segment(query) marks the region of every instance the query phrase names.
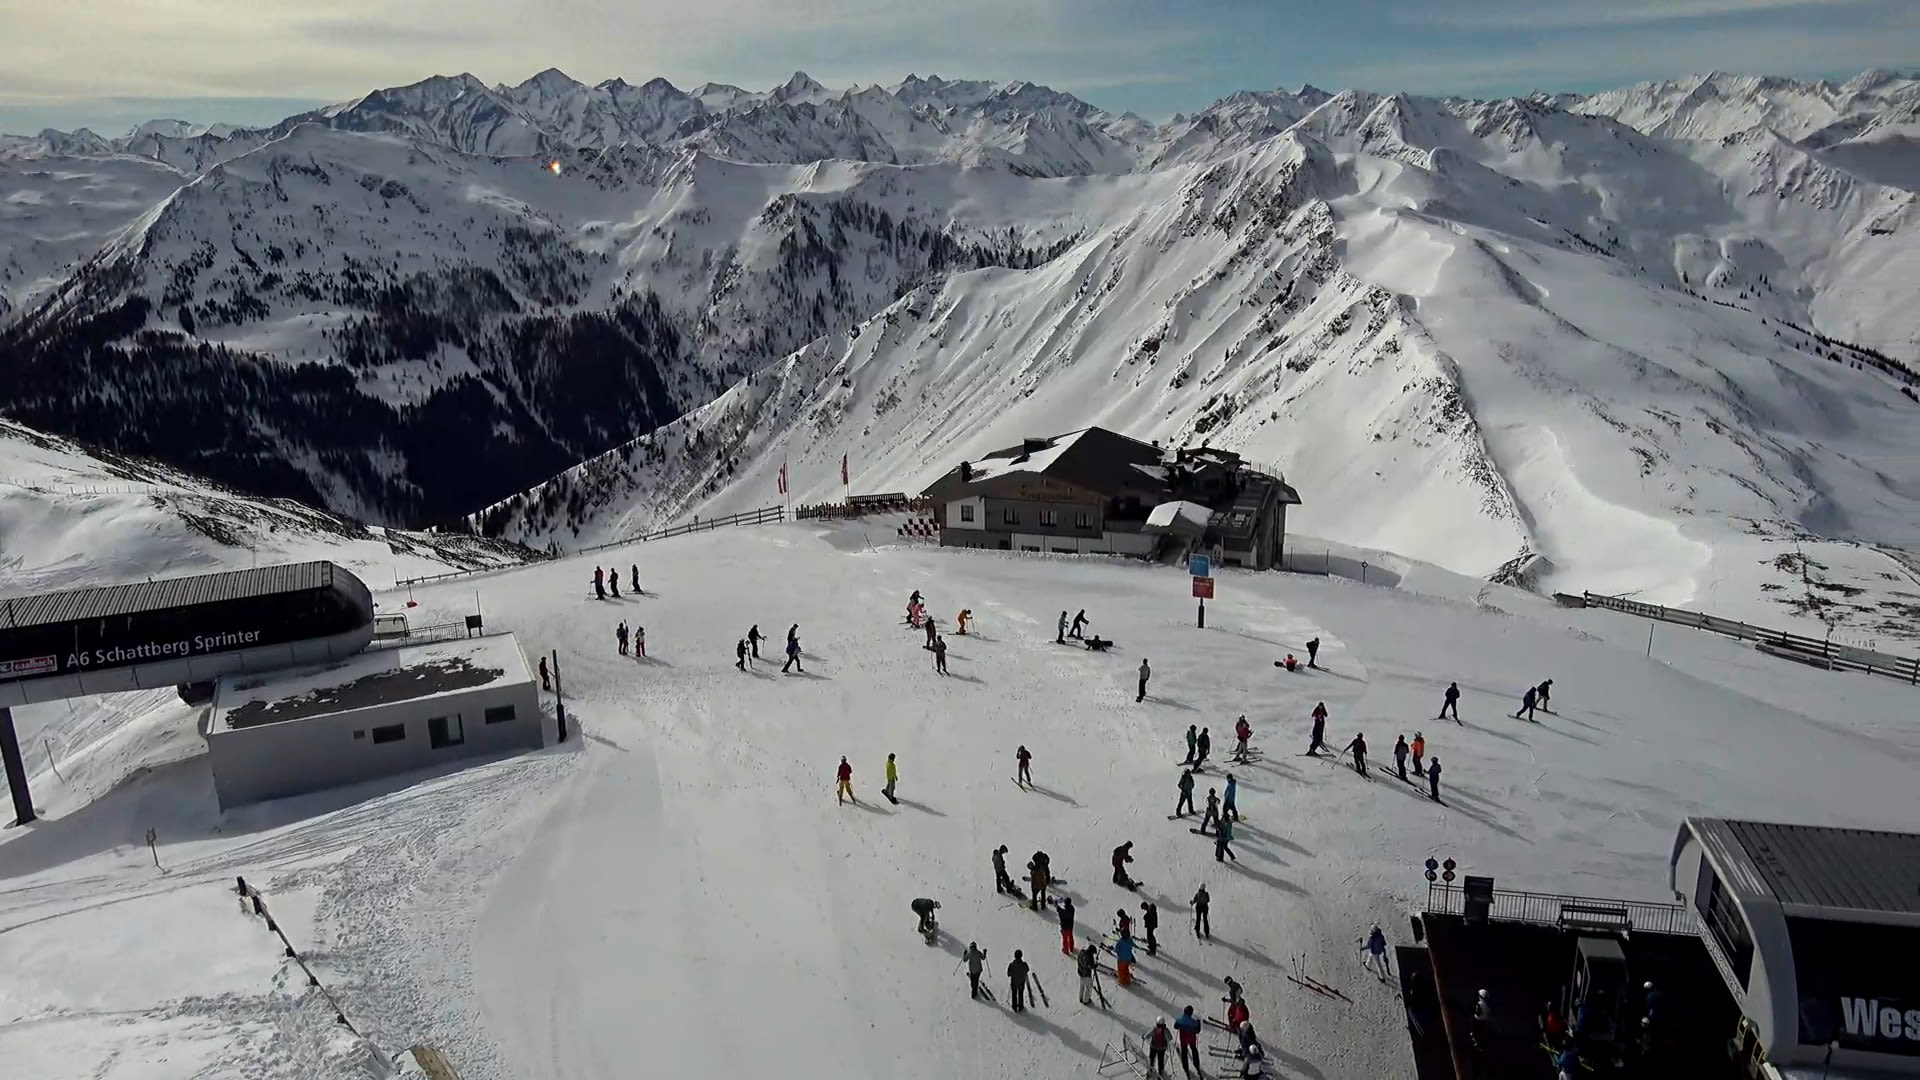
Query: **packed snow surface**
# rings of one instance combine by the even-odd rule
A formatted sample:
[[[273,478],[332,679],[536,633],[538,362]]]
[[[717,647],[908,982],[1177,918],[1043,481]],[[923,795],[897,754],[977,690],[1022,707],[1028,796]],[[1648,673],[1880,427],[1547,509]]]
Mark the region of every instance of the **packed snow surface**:
[[[1370,582],[1220,570],[1206,630],[1195,628],[1185,573],[1141,563],[896,546],[888,529],[851,524],[722,530],[416,589],[421,620],[472,610],[560,661],[573,737],[545,751],[218,814],[191,711],[160,693],[19,710],[23,739],[81,745],[33,777],[44,820],[0,835],[0,1051],[36,1078],[355,1075],[380,1073],[315,1034],[329,1025],[268,934],[224,890],[238,873],[259,887],[357,1027],[388,1053],[420,1041],[442,1047],[468,1080],[525,1079],[777,1069],[861,1077],[1012,1077],[1085,1075],[1108,1046],[1188,1004],[1212,1013],[1225,975],[1239,979],[1283,1076],[1337,1080],[1409,1075],[1411,1064],[1396,996],[1359,970],[1360,937],[1377,921],[1395,941],[1424,892],[1420,861],[1447,856],[1507,887],[1664,901],[1670,840],[1689,813],[1898,829],[1920,819],[1920,737],[1910,688],[1883,678],[1814,672],[1705,634],[1662,627],[1649,656],[1646,623],[1602,612],[1560,610],[1537,596],[1374,551]],[[1160,903],[1162,948],[1129,991],[1105,985],[1112,1011],[1082,1007],[1053,919],[996,898],[988,854],[1004,842],[1015,873],[1036,848],[1049,852],[1087,940],[1146,897]],[[1236,771],[1245,818],[1230,865],[1170,813],[1188,725],[1209,727],[1220,759],[1243,712],[1265,757]],[[1397,735],[1421,730],[1444,767],[1443,804],[1380,769]],[[1324,700],[1335,747],[1364,732],[1376,765],[1371,779],[1305,750],[1309,710]],[[899,613],[916,588],[946,631],[951,675],[942,677]],[[1007,1011],[1003,970],[1022,948],[1052,1003],[1018,1017]],[[999,1004],[969,1001],[956,958],[969,940],[986,949]],[[641,566],[646,595],[592,600],[593,563]],[[1052,643],[1057,613],[1083,608],[1112,653]],[[1554,710],[1532,725],[1511,716],[1523,687],[1552,677]],[[1301,993],[1282,977],[1303,954],[1308,972],[1345,990],[1353,1005]],[[1108,884],[1110,850],[1133,840],[1139,896]],[[1213,943],[1194,940],[1187,901],[1202,883],[1213,894]],[[1322,669],[1285,674],[1272,661],[1318,636]],[[618,656],[612,631],[618,622],[647,627],[648,659]],[[941,901],[938,945],[913,933],[910,901]],[[734,645],[755,623],[768,639],[751,671],[734,670]],[[1450,679],[1461,684],[1463,725],[1428,720]],[[796,623],[805,673],[780,673],[781,642]],[[859,802],[836,806],[832,775],[845,754]],[[887,753],[899,762],[898,806],[877,792]],[[1033,790],[1013,784],[1015,748],[1033,751]],[[1144,704],[1132,700],[1141,660],[1155,672]],[[951,633],[961,607],[975,613],[973,633]],[[158,832],[158,871],[141,841],[149,826]]]

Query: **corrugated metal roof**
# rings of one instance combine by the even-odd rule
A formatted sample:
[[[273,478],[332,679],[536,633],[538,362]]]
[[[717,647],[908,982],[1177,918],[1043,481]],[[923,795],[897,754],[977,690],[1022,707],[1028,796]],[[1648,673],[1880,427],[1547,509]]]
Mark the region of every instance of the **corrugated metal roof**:
[[[1726,820],[1723,824],[1737,841],[1749,863],[1780,903],[1860,911],[1920,914],[1920,834]]]
[[[324,588],[334,584],[335,565],[321,561],[266,567],[129,584],[10,598],[0,601],[0,628],[49,625],[228,600]]]

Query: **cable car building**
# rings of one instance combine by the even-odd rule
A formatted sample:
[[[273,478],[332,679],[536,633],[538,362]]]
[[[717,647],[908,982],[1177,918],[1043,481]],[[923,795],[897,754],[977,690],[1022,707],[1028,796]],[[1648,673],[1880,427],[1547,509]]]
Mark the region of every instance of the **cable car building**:
[[[1920,834],[1692,818],[1679,829],[1670,860],[1671,888],[1698,913],[1706,946],[1746,1016],[1741,1035],[1749,1061],[1778,1075],[1920,1076]]]
[[[368,588],[353,574],[329,562],[309,562],[0,600],[0,708],[87,695],[208,682],[223,674],[262,671],[338,659],[362,650],[373,639],[374,605]]]

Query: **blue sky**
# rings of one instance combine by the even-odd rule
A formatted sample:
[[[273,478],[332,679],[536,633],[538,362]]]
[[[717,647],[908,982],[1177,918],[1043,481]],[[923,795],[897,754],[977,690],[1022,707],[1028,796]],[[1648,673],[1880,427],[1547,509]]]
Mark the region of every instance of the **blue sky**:
[[[1844,78],[1870,66],[1920,69],[1920,0],[1429,0],[1419,3],[1378,0],[945,0],[327,0],[65,0],[58,4],[0,0],[0,131],[88,125],[113,135],[152,115],[177,115],[200,121],[265,122],[320,103],[431,75],[470,71],[487,81],[516,82],[550,65],[584,81],[663,75],[685,88],[710,80],[766,88],[801,68],[831,86],[897,81],[907,74],[1029,79],[1069,90],[1111,110],[1132,109],[1157,120],[1235,91],[1297,85],[1497,96],[1539,89],[1584,91],[1708,70]]]

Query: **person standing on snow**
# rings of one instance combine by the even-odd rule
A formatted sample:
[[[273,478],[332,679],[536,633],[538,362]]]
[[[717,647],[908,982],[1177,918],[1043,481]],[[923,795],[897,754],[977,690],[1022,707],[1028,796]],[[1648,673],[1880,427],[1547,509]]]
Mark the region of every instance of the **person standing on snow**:
[[[1148,1068],[1154,1075],[1164,1077],[1166,1073],[1166,1055],[1172,1037],[1166,1018],[1164,1016],[1157,1018],[1156,1023],[1147,1036],[1148,1055],[1149,1057]]]
[[[1179,1056],[1184,1075],[1191,1077],[1196,1070],[1204,1077],[1198,1054],[1197,1041],[1202,1025],[1201,1021],[1194,1015],[1193,1007],[1189,1005],[1185,1007],[1180,1017],[1175,1021],[1174,1026],[1178,1036]]]
[[[1253,729],[1243,713],[1236,722],[1234,730],[1236,741],[1236,748],[1233,756],[1235,761],[1243,764],[1247,762],[1250,748],[1249,743]]]
[[[597,598],[603,600],[607,599],[604,584],[604,572],[601,567],[596,566],[594,570],[594,590]]]
[[[736,643],[736,669],[743,671],[747,670],[748,648],[747,640],[743,638]]]
[[[619,576],[617,570],[611,568],[608,577],[608,582],[612,597],[616,599],[620,598],[619,587]]]
[[[1060,928],[1063,954],[1072,955],[1075,951],[1074,941],[1075,907],[1071,898],[1063,896],[1056,905]]]
[[[1186,734],[1187,755],[1182,764],[1189,766],[1195,764],[1197,752],[1197,724],[1191,724]]]
[[[1175,817],[1177,818],[1194,811],[1193,794],[1195,783],[1192,772],[1184,769],[1178,782],[1179,799],[1177,803]]]
[[[1324,702],[1319,702],[1311,714],[1313,722],[1310,746],[1307,755],[1317,756],[1317,751],[1322,748],[1330,749],[1324,741],[1325,724],[1328,714]]]
[[[627,625],[623,620],[616,628],[617,650],[619,655],[628,655],[628,630]]]
[[[644,626],[636,626],[634,632],[634,638],[637,656],[639,658],[645,658],[647,654],[646,651],[646,634]]]
[[[1066,644],[1065,639],[1068,622],[1068,615],[1066,611],[1062,610],[1059,615],[1057,624],[1056,641],[1057,644]]]
[[[1122,933],[1116,940],[1113,949],[1116,959],[1116,983],[1122,987],[1129,987],[1132,983],[1131,971],[1134,958],[1134,943],[1131,935]]]
[[[837,803],[849,798],[857,803],[857,799],[854,795],[851,785],[852,769],[846,757],[842,755],[837,770]]]
[[[1430,798],[1436,802],[1442,802],[1439,790],[1439,780],[1441,771],[1439,759],[1435,756],[1429,763],[1427,773],[1430,786]]]
[[[1115,848],[1112,855],[1113,883],[1127,889],[1136,889],[1138,884],[1129,875],[1124,866],[1133,861],[1131,850],[1134,842],[1128,841]]]
[[[1216,837],[1216,850],[1215,855],[1216,861],[1222,861],[1224,857],[1237,863],[1237,856],[1230,848],[1233,830],[1232,823],[1223,819],[1218,823]]]
[[[1320,646],[1320,641],[1317,636],[1306,642],[1306,647],[1309,654],[1308,668],[1317,668],[1317,653]]]
[[[1446,719],[1450,714],[1452,719],[1459,723],[1457,703],[1460,696],[1460,691],[1456,682],[1452,682],[1444,693],[1443,706],[1437,719]]]
[[[1074,638],[1084,640],[1083,628],[1089,622],[1085,610],[1081,608],[1075,616],[1071,624],[1069,635]]]
[[[786,648],[787,659],[782,669],[782,673],[787,673],[790,668],[795,669],[804,675],[804,668],[800,665],[801,649],[797,636],[797,623],[789,632]]]
[[[1157,946],[1156,931],[1159,925],[1157,904],[1150,901],[1143,901],[1141,905],[1142,913],[1141,924],[1144,932],[1147,951],[1150,957],[1157,955]]]
[[[977,1000],[980,995],[980,978],[982,974],[986,955],[974,942],[970,942],[962,958],[966,963],[970,987],[970,997]]]
[[[1117,909],[1116,914],[1116,936],[1131,936],[1133,921],[1131,915],[1124,909]]]
[[[1523,695],[1521,707],[1513,716],[1517,719],[1525,719],[1531,722],[1538,723],[1534,716],[1538,693],[1537,688],[1529,686]]]
[[[1143,701],[1151,674],[1151,670],[1148,662],[1144,657],[1139,667],[1136,703]]]
[[[1393,751],[1399,776],[1404,781],[1408,780],[1406,766],[1409,749],[1404,734],[1398,736]]]
[[[1008,847],[1002,844],[992,852],[992,861],[996,879],[996,891],[1012,895],[1021,899],[1026,898],[1012,880],[1006,868],[1005,859]]]
[[[1211,934],[1209,913],[1210,897],[1204,883],[1198,890],[1191,901],[1194,917],[1194,932],[1196,937],[1211,940]]]
[[[899,801],[894,794],[897,781],[897,767],[894,753],[888,753],[884,771],[885,783],[882,794],[891,802],[897,805]]]
[[[1537,688],[1539,710],[1551,712],[1550,705],[1550,693],[1553,679],[1549,678],[1543,681]]]
[[[1384,983],[1391,974],[1389,962],[1386,953],[1387,943],[1382,929],[1376,924],[1372,929],[1366,941],[1365,955],[1363,961]]]
[[[1202,769],[1210,753],[1211,741],[1209,729],[1203,728],[1198,737],[1197,744],[1198,756],[1195,763],[1195,769]]]
[[[934,647],[935,642],[937,635],[937,623],[929,617],[924,620],[924,627],[926,634],[926,647],[930,649]]]
[[[1353,752],[1354,769],[1362,776],[1367,776],[1366,761],[1367,748],[1363,733],[1355,736],[1345,749]]]
[[[543,655],[539,660],[538,671],[543,692],[552,692],[552,687],[547,657]]]
[[[1423,775],[1422,759],[1426,749],[1426,743],[1422,732],[1416,731],[1414,738],[1410,746],[1414,775]]]
[[[757,623],[750,627],[750,629],[746,639],[749,643],[752,659],[757,660],[761,658],[758,649],[760,641],[765,639],[758,629]]]
[[[963,608],[956,616],[957,634],[965,637],[968,633],[968,624],[972,617],[971,609]]]
[[[1017,950],[1007,969],[1010,986],[1011,1008],[1016,1013],[1025,1011],[1025,998],[1028,980],[1029,966],[1024,960],[1022,950]]]
[[[947,645],[943,637],[936,637],[933,646],[936,673],[943,675],[949,674],[947,667]]]
[[[631,575],[631,591],[637,595],[643,595],[643,590],[641,587],[637,564],[633,564],[630,569]]]
[[[1016,751],[1017,771],[1017,784],[1031,785],[1030,767],[1031,755],[1025,746],[1021,744]]]
[[[1097,969],[1097,959],[1094,946],[1090,944],[1075,954],[1076,970],[1080,980],[1080,1004],[1092,1006],[1095,989],[1095,973]]]
[[[1032,894],[1030,904],[1031,910],[1038,911],[1047,901],[1047,890],[1050,880],[1049,866],[1042,852],[1036,852],[1035,858],[1028,863],[1029,879]]]
[[[1198,830],[1203,835],[1208,834],[1208,825],[1217,825],[1219,820],[1219,799],[1215,789],[1210,788],[1207,798],[1205,811]]]
[[[1233,774],[1229,773],[1226,778],[1226,782],[1222,798],[1221,813],[1223,821],[1229,814],[1237,822],[1241,819],[1236,807],[1237,792],[1237,781]]]

